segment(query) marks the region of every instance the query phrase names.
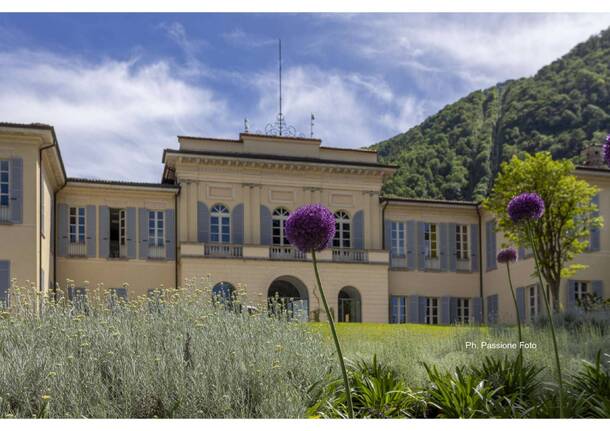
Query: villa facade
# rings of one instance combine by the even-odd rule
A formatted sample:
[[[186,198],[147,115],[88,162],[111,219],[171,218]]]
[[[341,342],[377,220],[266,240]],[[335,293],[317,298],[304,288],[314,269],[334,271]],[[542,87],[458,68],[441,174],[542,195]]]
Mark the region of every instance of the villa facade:
[[[140,183],[67,178],[53,126],[0,123],[0,303],[8,303],[11,284],[33,283],[42,293],[62,289],[68,296],[85,295],[94,286],[101,286],[128,300],[162,287],[170,289],[209,275],[215,294],[225,295],[237,288],[245,289],[246,301],[254,305],[265,304],[269,298],[280,297],[300,319],[324,319],[316,292],[310,256],[293,248],[285,238],[284,223],[291,211],[306,203],[321,203],[335,212],[337,231],[332,247],[319,254],[321,275],[335,318],[340,321],[443,324],[513,322],[516,318],[504,268],[496,265],[496,253],[506,241],[495,229],[494,217],[475,202],[387,198],[381,194],[382,184],[397,168],[379,163],[376,152],[325,147],[320,140],[241,133],[238,140],[178,136],[178,149],[166,149],[163,154],[164,171],[160,183]],[[610,250],[610,227],[592,231],[589,251],[576,259],[589,267],[562,283],[560,296],[563,307],[574,307],[581,296],[589,292],[605,298],[610,297],[610,266],[606,266]],[[540,292],[532,275],[533,259],[521,248],[519,261],[512,269],[521,315],[530,320],[542,312]],[[610,170],[588,166],[578,168],[576,175],[601,189],[595,199],[601,215],[610,221]]]

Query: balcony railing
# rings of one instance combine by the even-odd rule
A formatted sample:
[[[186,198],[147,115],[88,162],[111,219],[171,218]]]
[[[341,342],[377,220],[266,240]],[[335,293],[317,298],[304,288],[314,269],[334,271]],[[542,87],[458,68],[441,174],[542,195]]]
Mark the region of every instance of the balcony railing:
[[[241,245],[227,244],[205,244],[204,251],[204,255],[207,257],[243,257],[243,248]]]
[[[459,271],[470,271],[471,267],[471,261],[468,259],[457,259],[456,264],[456,270]]]
[[[349,249],[339,248],[334,248],[332,251],[332,260],[336,262],[368,262],[368,255],[366,250]]]
[[[292,246],[282,246],[274,245],[269,248],[269,258],[279,260],[306,260],[307,258],[306,253],[299,250]]]
[[[393,256],[395,255],[390,255],[390,264],[391,268],[407,269],[407,257],[403,255],[399,255]]]
[[[0,223],[5,222],[7,222],[11,220],[10,207],[8,206],[0,206]]]
[[[80,256],[85,256],[87,255],[87,251],[86,242],[70,242],[68,246],[68,255],[77,257]]]
[[[166,255],[164,246],[150,245],[149,248],[148,257],[151,259],[165,259]]]
[[[429,258],[427,257],[425,261],[425,268],[428,270],[440,270],[440,259],[438,258]]]

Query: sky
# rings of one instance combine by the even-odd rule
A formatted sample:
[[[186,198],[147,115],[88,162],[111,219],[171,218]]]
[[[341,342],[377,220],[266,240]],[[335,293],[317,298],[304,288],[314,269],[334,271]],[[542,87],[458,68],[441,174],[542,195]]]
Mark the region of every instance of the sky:
[[[267,125],[274,122],[278,112],[278,39],[282,40],[283,72],[283,110],[287,123],[305,136],[310,136],[310,115],[315,114],[314,135],[327,146],[361,148],[402,133],[468,93],[503,81],[532,75],[540,68],[568,52],[576,44],[610,26],[610,14],[545,14],[0,14],[0,121],[50,124],[55,127],[69,177],[78,177],[159,182],[162,170],[161,159],[163,148],[178,148],[177,135],[237,138],[247,117],[250,132],[264,132]]]

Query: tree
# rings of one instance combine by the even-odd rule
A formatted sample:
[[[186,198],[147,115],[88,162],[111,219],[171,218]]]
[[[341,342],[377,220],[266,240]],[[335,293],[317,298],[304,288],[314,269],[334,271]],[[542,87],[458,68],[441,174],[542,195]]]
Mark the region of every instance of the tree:
[[[589,243],[591,229],[602,227],[603,219],[595,214],[597,207],[591,200],[599,189],[574,176],[574,164],[567,160],[553,160],[549,152],[541,152],[533,156],[526,153],[524,160],[515,156],[509,161],[502,164],[490,195],[484,202],[485,207],[496,215],[498,227],[512,243],[520,246],[535,247],[538,254],[540,273],[546,282],[556,310],[559,306],[559,289],[561,278],[569,277],[585,266],[570,263],[574,257],[585,251]],[[531,245],[523,224],[515,224],[510,218],[506,210],[511,198],[525,192],[537,192],[545,202],[545,212],[542,218],[532,224],[533,241]]]

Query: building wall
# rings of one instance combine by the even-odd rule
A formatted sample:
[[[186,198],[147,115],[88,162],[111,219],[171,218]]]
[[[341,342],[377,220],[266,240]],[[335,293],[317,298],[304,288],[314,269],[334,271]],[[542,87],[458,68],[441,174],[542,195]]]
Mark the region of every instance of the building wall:
[[[96,286],[103,283],[104,288],[122,288],[124,283],[127,283],[127,296],[131,297],[146,294],[148,290],[158,288],[162,285],[167,288],[175,288],[176,259],[153,259],[140,255],[140,234],[141,222],[140,217],[136,215],[136,255],[132,258],[125,257],[111,258],[104,256],[100,246],[102,239],[101,216],[100,207],[119,208],[135,208],[138,215],[140,208],[162,211],[174,208],[174,191],[163,191],[136,189],[98,185],[69,184],[58,193],[57,202],[59,208],[63,205],[81,207],[93,206],[95,210],[95,238],[87,238],[87,243],[93,240],[95,252],[94,256],[82,256],[74,257],[57,255],[57,281],[64,290],[68,285],[67,280],[72,280],[75,287]],[[61,241],[62,231],[58,222],[58,241]]]

